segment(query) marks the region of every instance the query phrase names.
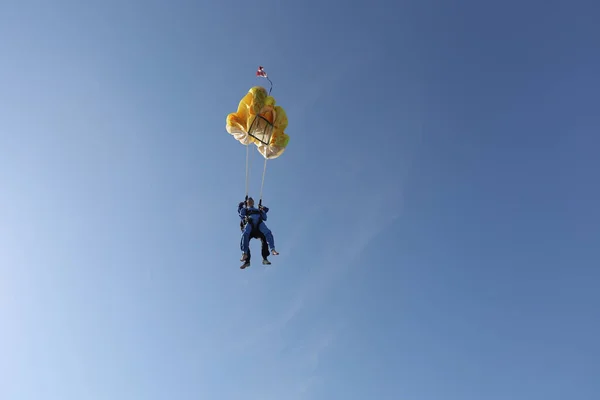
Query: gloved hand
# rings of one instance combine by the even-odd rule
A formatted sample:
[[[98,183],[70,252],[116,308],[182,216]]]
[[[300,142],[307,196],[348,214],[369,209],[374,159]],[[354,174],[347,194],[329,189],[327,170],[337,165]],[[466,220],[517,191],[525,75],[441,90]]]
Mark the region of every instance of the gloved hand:
[[[238,208],[242,208],[244,206],[244,202],[240,202],[238,205]]]

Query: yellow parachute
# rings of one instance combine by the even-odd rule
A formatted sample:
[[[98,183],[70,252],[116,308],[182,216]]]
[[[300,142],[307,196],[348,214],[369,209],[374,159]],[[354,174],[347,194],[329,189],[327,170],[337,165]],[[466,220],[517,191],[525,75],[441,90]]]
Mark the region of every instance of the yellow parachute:
[[[289,136],[285,133],[288,123],[287,115],[282,107],[275,105],[275,99],[269,95],[266,89],[260,86],[256,86],[251,88],[239,103],[237,111],[228,115],[226,121],[226,129],[236,140],[245,145],[254,143],[265,159],[273,159],[282,155],[289,142]]]

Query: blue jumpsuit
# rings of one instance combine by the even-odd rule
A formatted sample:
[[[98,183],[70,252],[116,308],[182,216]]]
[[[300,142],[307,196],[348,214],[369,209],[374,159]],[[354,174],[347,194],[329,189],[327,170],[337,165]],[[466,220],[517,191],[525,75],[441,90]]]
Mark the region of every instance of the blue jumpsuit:
[[[250,221],[245,225],[242,233],[240,246],[243,253],[248,255],[250,236],[254,225],[255,227],[261,217],[263,221],[267,221],[267,212],[270,210],[266,207],[264,207],[260,210],[254,207],[244,207],[242,202],[238,207],[238,214],[243,221],[248,214]],[[275,250],[274,239],[272,233],[265,223],[261,221],[257,228],[263,233],[271,250]]]

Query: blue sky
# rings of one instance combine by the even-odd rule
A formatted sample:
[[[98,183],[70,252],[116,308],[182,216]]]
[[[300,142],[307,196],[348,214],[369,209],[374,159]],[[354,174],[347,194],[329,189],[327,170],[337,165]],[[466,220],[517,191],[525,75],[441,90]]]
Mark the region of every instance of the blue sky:
[[[319,399],[480,400],[591,400],[600,398],[600,294],[599,131],[600,54],[597,50],[599,6],[591,1],[553,2],[410,1],[406,2],[279,2],[105,1],[99,2],[4,0],[0,5],[0,396],[5,400]],[[258,65],[263,65],[275,84],[272,95],[288,111],[290,143],[286,154],[268,164],[263,202],[271,208],[268,222],[280,253],[267,268],[256,257],[251,269],[240,270],[237,204],[244,196],[245,149],[225,132],[225,118],[251,86],[268,83],[253,76]],[[255,153],[250,192],[256,196],[260,184],[261,160]]]

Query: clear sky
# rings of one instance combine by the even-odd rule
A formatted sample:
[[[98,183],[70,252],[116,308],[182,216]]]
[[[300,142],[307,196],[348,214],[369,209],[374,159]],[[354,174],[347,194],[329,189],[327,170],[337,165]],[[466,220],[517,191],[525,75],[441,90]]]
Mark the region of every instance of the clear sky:
[[[1,400],[272,400],[596,400],[600,398],[600,156],[600,50],[600,6],[594,1],[278,1],[55,1],[3,0],[0,4],[0,394]],[[264,195],[279,254],[268,268],[260,264],[259,242],[252,240],[253,266],[240,271],[238,202],[244,197],[245,149],[225,131],[225,119],[251,86],[269,83],[254,76],[258,65],[263,65],[275,84],[272,95],[288,111],[290,143],[285,155],[268,163]],[[251,196],[259,191],[262,160],[255,152],[251,181]]]

